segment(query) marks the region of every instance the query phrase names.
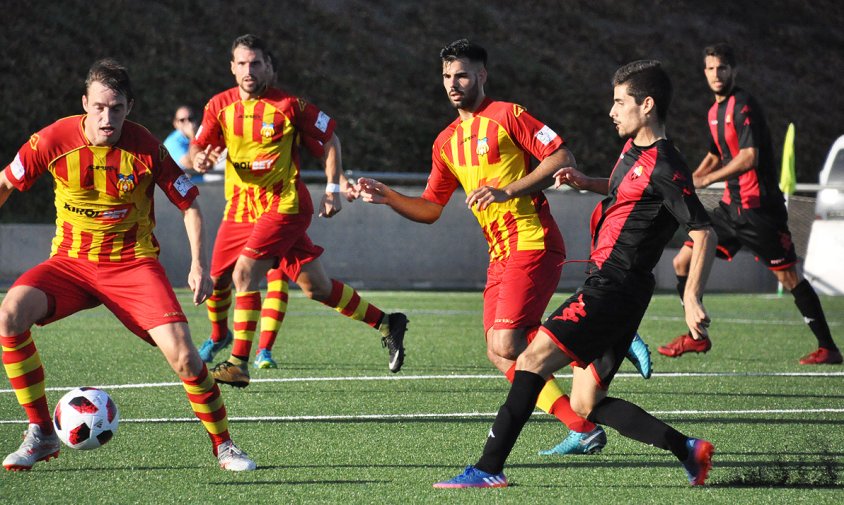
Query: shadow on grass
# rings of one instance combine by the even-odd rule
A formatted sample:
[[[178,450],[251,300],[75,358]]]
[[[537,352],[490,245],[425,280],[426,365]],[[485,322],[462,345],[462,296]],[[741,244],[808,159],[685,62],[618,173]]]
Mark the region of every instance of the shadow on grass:
[[[266,485],[356,485],[387,484],[393,482],[388,480],[298,480],[274,480],[270,481],[253,480],[249,481],[225,482],[209,482],[208,485],[227,487],[227,486]]]

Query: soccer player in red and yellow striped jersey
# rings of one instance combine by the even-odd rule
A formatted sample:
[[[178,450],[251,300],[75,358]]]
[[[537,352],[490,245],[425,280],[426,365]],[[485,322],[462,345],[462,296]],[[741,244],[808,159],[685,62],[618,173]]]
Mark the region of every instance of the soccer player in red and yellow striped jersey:
[[[441,50],[443,86],[459,116],[439,134],[432,148],[432,170],[422,197],[408,197],[373,179],[360,178],[358,190],[364,201],[386,204],[405,218],[426,223],[434,223],[459,185],[467,194],[466,204],[477,218],[489,245],[489,263],[484,299],[484,331],[489,359],[512,383],[516,359],[536,333],[545,310],[558,284],[565,256],[564,242],[542,190],[552,184],[554,174],[559,168],[576,165],[573,156],[556,133],[517,104],[492,100],[485,96],[483,87],[487,77],[485,49],[462,38]],[[554,452],[589,453],[600,450],[605,442],[605,435],[602,429],[574,412],[567,397],[552,377],[539,395],[538,406],[557,417],[572,430],[576,444]],[[541,161],[536,167],[531,167],[531,157]]]
[[[235,471],[253,470],[256,464],[230,441],[226,411],[218,389],[192,343],[184,313],[157,258],[159,250],[154,234],[153,196],[156,184],[172,203],[183,211],[191,255],[191,268],[188,279],[196,304],[202,303],[212,290],[201,249],[203,226],[197,199],[198,191],[158,141],[142,126],[125,120],[134,102],[127,69],[111,59],[96,61],[89,71],[82,103],[86,114],[61,119],[34,134],[0,175],[0,206],[14,190],[28,190],[38,177],[48,171],[54,178],[57,229],[50,258],[19,277],[0,304],[0,342],[3,364],[15,393],[30,422],[22,446],[3,460],[6,470],[29,470],[37,462],[58,456],[59,442],[52,425],[45,392],[45,373],[30,330],[33,324],[44,325],[103,303],[128,329],[152,345],[157,345],[183,383],[195,415],[201,420],[212,441],[214,451],[222,468]]]
[[[326,191],[319,207],[320,216],[331,217],[341,210],[339,181],[342,171],[339,139],[335,133],[335,121],[316,106],[272,86],[273,67],[266,44],[258,37],[246,33],[232,43],[231,67],[237,86],[216,95],[206,105],[203,121],[191,147],[194,169],[200,172],[208,171],[226,148],[225,186],[227,202],[224,221],[215,246],[212,275],[216,287],[224,286],[229,276],[235,284],[234,343],[231,356],[211,370],[216,381],[239,387],[246,387],[250,380],[247,365],[251,345],[261,314],[259,283],[270,268],[277,267],[300,287],[307,296],[335,309],[345,315],[380,330],[384,346],[388,348],[390,371],[399,372],[404,358],[403,342],[407,324],[406,315],[399,313],[387,314],[365,300],[352,287],[328,277],[319,259],[324,249],[312,243],[306,232],[314,211],[308,190],[301,179],[298,145],[319,145],[327,179]]]

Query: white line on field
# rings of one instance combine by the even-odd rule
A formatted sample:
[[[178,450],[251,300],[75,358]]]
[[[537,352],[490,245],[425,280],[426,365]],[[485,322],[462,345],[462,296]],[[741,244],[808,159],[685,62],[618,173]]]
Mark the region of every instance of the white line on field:
[[[502,376],[498,374],[457,374],[453,375],[411,375],[389,376],[356,376],[334,377],[299,377],[252,379],[251,383],[323,382],[388,381],[441,380],[501,380]],[[704,377],[844,377],[844,372],[668,372],[658,373],[654,372],[652,378]],[[155,383],[97,385],[92,387],[107,390],[182,386],[182,382],[161,382]],[[615,378],[633,378],[642,379],[638,373],[618,373]],[[49,387],[46,391],[68,391],[79,386]],[[14,389],[0,389],[0,394],[14,393]],[[569,373],[555,375],[559,377],[570,377]]]
[[[466,412],[462,413],[426,413],[404,414],[383,414],[288,416],[230,416],[228,421],[237,422],[322,422],[345,421],[378,421],[426,419],[436,420],[438,419],[495,418],[497,412]],[[749,415],[772,414],[786,415],[792,414],[833,413],[844,413],[844,408],[835,409],[829,408],[817,409],[750,409],[728,410],[693,410],[651,411],[655,415],[689,415],[694,416],[717,415]],[[120,419],[120,423],[161,423],[184,422],[200,422],[194,417],[182,417],[178,418],[152,418]],[[7,424],[25,424],[27,420],[0,420],[0,425]],[[547,415],[541,412],[537,413]]]

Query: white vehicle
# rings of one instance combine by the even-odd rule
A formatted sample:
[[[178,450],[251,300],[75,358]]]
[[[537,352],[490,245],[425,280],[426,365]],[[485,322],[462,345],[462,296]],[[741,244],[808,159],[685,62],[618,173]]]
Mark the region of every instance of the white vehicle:
[[[844,219],[844,134],[835,141],[828,154],[819,176],[819,182],[821,186],[840,186],[836,188],[826,188],[818,190],[815,210],[816,218],[821,220],[834,219]]]

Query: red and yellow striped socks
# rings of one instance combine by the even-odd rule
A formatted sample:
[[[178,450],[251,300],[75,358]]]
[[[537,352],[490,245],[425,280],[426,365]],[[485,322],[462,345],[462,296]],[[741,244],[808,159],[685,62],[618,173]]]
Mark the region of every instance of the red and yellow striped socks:
[[[236,293],[235,297],[234,322],[234,338],[231,356],[229,361],[240,366],[244,362],[248,362],[255,333],[261,313],[261,297],[259,291],[249,291],[251,292]]]
[[[0,346],[2,346],[2,359],[5,370],[19,403],[24,409],[30,423],[39,425],[43,432],[48,434],[54,432],[45,392],[44,368],[29,330],[19,335],[7,336],[0,336]]]
[[[231,439],[228,430],[227,412],[218,387],[214,380],[209,376],[207,368],[204,364],[198,377],[180,377],[189,400],[192,409],[195,415],[202,423],[213,443],[215,457],[217,453],[217,446]]]
[[[287,309],[288,302],[289,282],[287,276],[277,269],[271,269],[267,274],[267,293],[262,305],[260,325],[260,335],[258,349],[264,349],[271,350],[277,337],[280,328],[284,319]]]
[[[332,290],[330,296],[321,303],[332,308],[333,308],[345,316],[355,320],[363,322],[376,329],[386,314],[378,308],[362,298],[360,296],[355,289],[339,281],[332,279]]]
[[[215,342],[220,342],[226,337],[228,330],[228,314],[231,304],[232,287],[229,285],[219,289],[215,288],[206,302],[209,320],[211,323],[211,340]]]

